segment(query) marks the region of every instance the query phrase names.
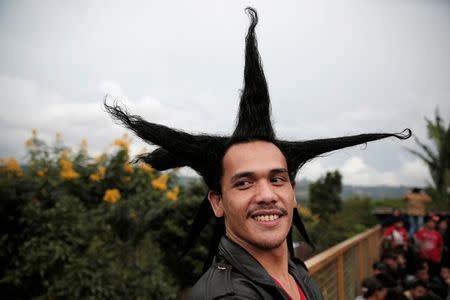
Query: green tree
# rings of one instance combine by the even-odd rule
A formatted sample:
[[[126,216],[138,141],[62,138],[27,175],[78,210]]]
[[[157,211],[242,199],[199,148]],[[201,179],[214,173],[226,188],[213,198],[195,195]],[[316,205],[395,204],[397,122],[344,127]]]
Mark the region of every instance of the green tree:
[[[336,213],[341,210],[342,206],[342,201],[340,195],[342,188],[342,176],[337,170],[333,172],[327,172],[325,176],[320,178],[309,186],[309,197],[310,207],[313,213],[320,215],[321,218],[325,219],[329,219],[330,216]]]
[[[371,214],[374,203],[371,199],[367,198],[353,197],[343,202],[341,210],[328,219],[320,219],[319,223],[310,229],[308,227],[310,236],[316,247],[316,253],[320,252],[360,233],[378,223],[376,217]]]
[[[421,149],[420,151],[409,149],[409,151],[424,161],[427,165],[433,181],[433,191],[432,196],[436,199],[438,203],[450,205],[449,193],[448,191],[450,178],[450,121],[446,128],[444,122],[440,116],[438,110],[436,110],[434,122],[427,118],[425,118],[427,126],[428,136],[432,143],[432,147],[423,143],[415,136],[415,140]]]
[[[112,150],[94,159],[88,155],[86,145],[74,154],[59,139],[54,146],[49,146],[33,132],[33,137],[26,142],[28,157],[22,165],[14,158],[0,159],[0,295],[7,295],[12,299],[178,299],[185,289],[193,283],[200,274],[206,254],[207,236],[200,236],[199,241],[187,255],[181,257],[184,251],[183,243],[198,205],[207,192],[199,181],[186,186],[179,186],[177,172],[161,173],[142,163],[131,165],[128,151],[129,139],[117,139]]]

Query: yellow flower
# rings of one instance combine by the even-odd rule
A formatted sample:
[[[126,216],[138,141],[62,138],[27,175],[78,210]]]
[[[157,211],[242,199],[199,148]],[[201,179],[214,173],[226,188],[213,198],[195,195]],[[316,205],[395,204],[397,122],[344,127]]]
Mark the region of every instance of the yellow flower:
[[[61,158],[59,161],[59,164],[62,169],[66,170],[71,169],[73,168],[73,164],[70,160]]]
[[[31,148],[34,144],[33,139],[29,138],[31,139],[26,140],[25,144],[27,148]]]
[[[3,166],[7,173],[8,172],[12,173],[17,176],[23,176],[23,172],[19,164],[15,158],[9,158],[1,161],[2,166],[2,168]]]
[[[45,176],[45,171],[41,170],[39,170],[38,172],[37,170],[37,175],[38,177],[42,177]]]
[[[104,197],[103,195],[103,200],[110,203],[115,204],[121,197],[120,191],[118,189],[114,188],[115,189],[107,189],[105,192]]]
[[[179,191],[180,193],[180,188],[177,186],[172,189],[172,190],[167,192],[166,197],[167,195],[168,200],[173,201],[177,200],[178,199]]]
[[[312,212],[307,208],[303,206],[300,206],[299,208],[299,212],[302,217],[312,217]]]
[[[96,173],[92,173],[94,174],[90,174],[89,179],[94,182],[96,182],[100,181],[100,176]]]
[[[159,177],[160,178],[154,179],[151,182],[153,188],[158,190],[163,191],[167,190],[167,184],[169,177],[167,174],[164,174]]]
[[[142,162],[139,164],[139,168],[143,170],[145,172],[152,172],[153,170],[153,169],[150,164],[144,163],[146,162]]]
[[[80,177],[79,173],[78,173],[72,169],[68,170],[62,171],[60,173],[60,176],[67,180],[71,180],[76,179]]]
[[[98,172],[98,173],[102,180],[105,176],[106,172],[106,167],[103,166],[99,167]]]
[[[124,150],[127,150],[131,142],[131,138],[129,138],[127,134],[125,134],[121,137],[123,138],[116,139],[113,144],[117,146],[118,146]]]
[[[73,165],[72,161],[69,160],[68,155],[68,151],[64,151],[61,155],[60,159],[59,160],[59,164],[61,169],[60,174],[60,176],[67,180],[69,180],[76,179],[80,177],[79,173],[78,173],[73,169]]]
[[[106,168],[103,166],[101,166],[97,171],[97,172],[90,175],[89,177],[91,181],[96,182],[100,181],[100,180],[104,179],[106,172]]]
[[[123,169],[125,172],[130,174],[134,172],[134,169],[132,165],[133,164],[127,163],[123,166]]]
[[[311,219],[315,222],[318,222],[320,219],[318,215],[317,214],[313,214],[310,209],[307,208],[302,206],[298,206],[298,210],[301,216],[307,219]]]

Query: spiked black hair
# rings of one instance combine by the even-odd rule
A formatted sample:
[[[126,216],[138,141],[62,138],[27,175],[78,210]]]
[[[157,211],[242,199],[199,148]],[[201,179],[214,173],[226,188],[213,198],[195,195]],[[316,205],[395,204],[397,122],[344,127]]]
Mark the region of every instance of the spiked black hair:
[[[278,140],[273,129],[271,119],[271,110],[269,93],[258,50],[255,29],[258,22],[257,12],[252,8],[246,8],[246,12],[250,18],[250,24],[246,38],[244,80],[244,86],[240,101],[236,127],[231,136],[195,135],[146,121],[139,116],[129,114],[116,103],[109,105],[105,101],[104,106],[111,116],[122,123],[142,139],[160,147],[150,153],[141,155],[137,158],[150,164],[156,169],[161,171],[177,167],[189,166],[201,175],[210,190],[221,193],[220,180],[223,172],[222,163],[223,158],[228,148],[235,144],[258,140],[268,141],[276,145],[285,156],[287,163],[291,180],[294,180],[299,169],[308,161],[324,153],[389,137],[395,137],[399,139],[408,139],[411,135],[411,131],[406,129],[400,133],[374,133],[315,140],[301,141],[288,141]],[[199,232],[214,214],[206,196],[194,221],[188,243],[188,248],[192,246]],[[216,251],[220,237],[225,231],[223,221],[218,221],[216,227],[206,267]],[[299,214],[295,210],[293,222],[307,243],[312,244],[301,221]],[[289,252],[293,256],[293,248],[289,243]],[[291,240],[290,232],[287,240]]]

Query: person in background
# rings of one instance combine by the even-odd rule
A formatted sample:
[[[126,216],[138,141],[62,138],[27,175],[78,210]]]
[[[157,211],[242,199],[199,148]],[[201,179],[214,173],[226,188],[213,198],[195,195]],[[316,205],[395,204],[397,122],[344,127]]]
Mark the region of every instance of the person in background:
[[[426,213],[426,209],[425,204],[432,201],[430,196],[423,191],[419,188],[413,188],[410,192],[406,193],[404,198],[407,203],[407,213],[409,216],[409,236],[413,237],[415,233],[419,228],[423,226],[424,218]]]
[[[450,261],[450,235],[449,222],[449,218],[444,216],[440,218],[440,220],[437,225],[437,229],[441,235],[442,236],[444,245],[443,244],[442,256],[443,260]]]
[[[369,277],[364,279],[361,285],[362,296],[358,296],[355,300],[385,300],[387,295],[387,290],[382,284],[379,280],[374,277]]]
[[[428,285],[426,282],[419,280],[415,280],[404,293],[408,300],[440,300],[441,298],[428,289]]]
[[[405,278],[403,286],[407,289],[410,285],[418,280],[428,284],[430,279],[429,274],[429,267],[427,262],[425,261],[420,260],[416,262],[415,267],[414,273],[409,275]]]
[[[429,273],[431,277],[438,275],[439,269],[439,265],[441,261],[441,256],[443,248],[443,239],[440,233],[436,229],[436,225],[439,221],[439,216],[434,214],[430,214],[427,218],[425,225],[417,231],[414,237],[419,249],[419,258],[428,262],[429,268]]]
[[[398,259],[396,252],[392,249],[386,249],[382,254],[381,258],[381,262],[386,266],[382,273],[387,277],[394,282],[396,286],[400,286],[400,275],[398,271],[399,270]]]
[[[384,244],[384,248],[396,249],[400,249],[406,252],[408,244],[408,233],[404,225],[402,218],[399,216],[393,217],[392,221],[392,225],[386,228],[383,235]]]
[[[385,228],[391,226],[399,217],[402,220],[405,227],[405,228],[409,229],[409,224],[408,217],[404,214],[402,212],[399,208],[392,208],[391,215],[390,215],[384,219],[381,223],[382,227]]]
[[[450,264],[447,262],[443,264],[442,263],[439,275],[432,278],[429,285],[430,289],[431,290],[438,295],[443,299],[450,299]]]

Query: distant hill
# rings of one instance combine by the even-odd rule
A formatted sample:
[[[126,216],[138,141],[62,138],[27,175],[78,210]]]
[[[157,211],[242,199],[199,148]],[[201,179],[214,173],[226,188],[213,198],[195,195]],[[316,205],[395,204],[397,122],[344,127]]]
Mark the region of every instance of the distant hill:
[[[344,185],[343,190],[341,194],[342,199],[346,199],[357,196],[362,197],[367,197],[372,199],[395,198],[402,198],[405,194],[405,193],[411,189],[411,187],[399,186],[364,186],[348,185]],[[308,189],[311,182],[307,180],[301,180],[297,182],[297,195],[306,198],[308,197]]]
[[[402,198],[407,191],[411,189],[411,187],[399,186],[364,186],[344,185],[341,195],[343,200],[353,197],[357,196],[362,197],[367,197],[372,199],[395,198]],[[304,179],[296,182],[296,192],[298,199],[308,199],[308,189],[311,182]],[[187,185],[190,181],[200,180],[199,178],[193,177],[179,176],[179,181],[181,186]]]

